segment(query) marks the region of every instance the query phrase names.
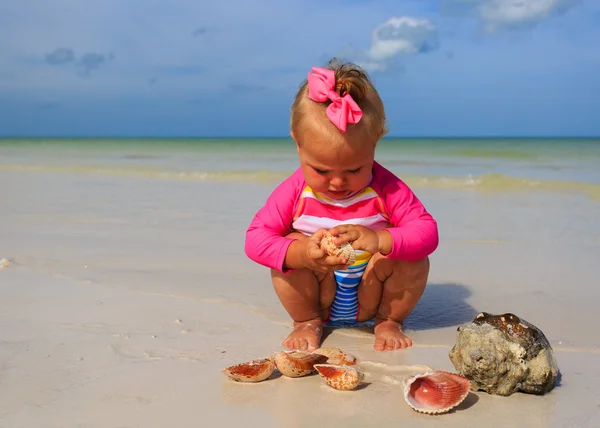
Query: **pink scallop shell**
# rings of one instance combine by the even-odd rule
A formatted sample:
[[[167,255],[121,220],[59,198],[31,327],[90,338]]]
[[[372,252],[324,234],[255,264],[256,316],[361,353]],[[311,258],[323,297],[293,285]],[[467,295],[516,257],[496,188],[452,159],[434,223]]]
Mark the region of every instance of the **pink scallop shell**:
[[[415,410],[422,413],[433,414],[445,413],[456,407],[468,396],[470,389],[470,382],[467,378],[460,375],[439,370],[416,375],[408,378],[405,382],[404,393],[404,397],[409,406]]]

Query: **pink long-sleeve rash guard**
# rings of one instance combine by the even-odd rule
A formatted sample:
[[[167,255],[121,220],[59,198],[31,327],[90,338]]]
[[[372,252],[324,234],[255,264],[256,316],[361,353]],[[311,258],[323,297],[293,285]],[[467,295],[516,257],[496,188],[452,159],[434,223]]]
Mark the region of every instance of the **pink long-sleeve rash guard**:
[[[439,240],[437,223],[409,187],[391,172],[378,163],[374,162],[371,181],[369,185],[378,195],[382,203],[383,209],[382,215],[386,216],[391,226],[384,228],[391,233],[393,240],[392,250],[386,257],[412,261],[421,259],[433,253],[437,247]],[[307,186],[300,168],[274,189],[264,206],[256,213],[246,232],[245,253],[252,260],[264,266],[284,272],[289,271],[283,267],[287,250],[293,239],[285,237],[293,231],[292,223],[302,191]]]

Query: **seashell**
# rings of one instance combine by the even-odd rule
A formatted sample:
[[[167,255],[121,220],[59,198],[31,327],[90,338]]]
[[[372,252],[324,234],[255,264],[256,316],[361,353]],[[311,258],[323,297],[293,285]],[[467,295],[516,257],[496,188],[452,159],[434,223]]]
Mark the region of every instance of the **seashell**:
[[[347,264],[350,265],[354,264],[356,260],[356,254],[354,249],[349,243],[345,242],[340,245],[336,245],[334,241],[335,237],[328,232],[326,232],[320,242],[320,248],[324,250],[328,254],[331,256],[337,256],[345,258],[347,260]]]
[[[460,375],[438,370],[415,375],[406,379],[404,389],[404,398],[410,407],[419,412],[429,414],[435,414],[444,413],[449,411],[457,406],[468,396],[470,388],[470,382],[467,378]]]
[[[1,259],[0,260],[0,270],[3,270],[7,268],[11,265],[11,263],[8,259],[4,258],[3,258]]]
[[[340,365],[345,365],[349,366],[358,364],[355,357],[338,348],[319,348],[312,352],[328,356],[327,364]]]
[[[364,378],[364,374],[355,367],[343,365],[325,364],[315,364],[314,368],[318,371],[320,375],[328,385],[335,389],[347,391],[357,388]]]
[[[262,359],[258,359],[225,368],[220,370],[232,379],[239,382],[259,382],[268,378],[275,370],[275,364],[272,358],[266,358]]]
[[[474,391],[482,390],[490,394],[508,396],[519,391],[526,393],[542,395],[552,391],[557,385],[560,373],[554,351],[542,330],[520,317],[512,313],[496,314],[481,312],[470,323],[459,326],[456,335],[456,342],[449,353],[449,357],[457,373],[468,378]]]
[[[314,371],[314,364],[323,363],[327,361],[327,357],[323,355],[302,351],[293,351],[281,351],[274,354],[274,361],[280,373],[285,376],[294,378],[308,375]]]

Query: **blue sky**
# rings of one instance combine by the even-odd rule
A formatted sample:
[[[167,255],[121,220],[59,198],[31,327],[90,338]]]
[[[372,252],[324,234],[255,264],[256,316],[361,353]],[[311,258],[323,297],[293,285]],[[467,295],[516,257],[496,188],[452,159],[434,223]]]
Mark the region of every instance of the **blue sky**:
[[[0,2],[0,136],[287,136],[290,104],[298,86],[313,65],[322,65],[334,55],[366,66],[385,101],[392,136],[599,136],[600,128],[600,0],[372,0],[252,0],[170,0],[21,0]]]

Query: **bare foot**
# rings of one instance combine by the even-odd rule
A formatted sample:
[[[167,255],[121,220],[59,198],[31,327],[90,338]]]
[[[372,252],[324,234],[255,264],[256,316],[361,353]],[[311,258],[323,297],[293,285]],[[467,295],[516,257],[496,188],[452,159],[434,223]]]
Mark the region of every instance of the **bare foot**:
[[[375,334],[375,338],[374,349],[378,351],[393,350],[404,348],[412,346],[412,341],[402,331],[402,325],[396,321],[388,320],[377,320],[374,330]]]
[[[282,343],[282,345],[294,350],[305,350],[312,351],[316,349],[320,346],[320,341],[323,331],[323,321],[319,318],[318,318],[304,322],[294,322],[294,330]]]

